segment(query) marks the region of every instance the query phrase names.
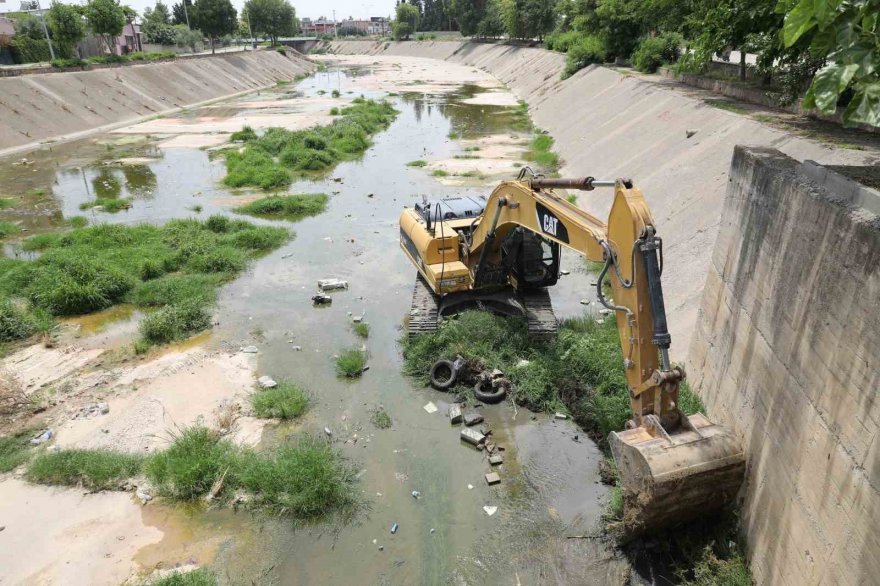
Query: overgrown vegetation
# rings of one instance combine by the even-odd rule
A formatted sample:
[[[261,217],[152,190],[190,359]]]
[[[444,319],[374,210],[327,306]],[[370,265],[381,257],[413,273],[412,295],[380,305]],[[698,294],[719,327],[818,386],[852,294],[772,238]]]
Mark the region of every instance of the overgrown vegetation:
[[[350,348],[340,353],[336,359],[336,369],[339,376],[354,378],[361,376],[366,362],[366,352],[359,348]]]
[[[115,213],[125,209],[131,208],[132,204],[132,200],[127,198],[107,197],[98,197],[96,199],[80,204],[79,209],[84,210],[101,207],[105,212]]]
[[[218,433],[206,427],[194,426],[180,431],[168,448],[152,456],[146,464],[145,473],[152,484],[163,496],[184,500],[195,500],[207,494],[217,479],[224,476],[228,486],[234,486],[236,482],[235,475],[240,466],[239,460],[240,456],[239,451],[231,441],[221,438]]]
[[[53,452],[44,452],[37,456],[27,467],[27,479],[32,482],[54,485],[79,486],[94,490],[117,489],[123,481],[137,475],[140,471],[144,460],[142,455],[103,450],[70,449]]]
[[[423,160],[415,160],[407,163],[407,166],[414,167],[423,167],[427,165],[427,161]]]
[[[200,568],[187,572],[176,572],[155,581],[151,581],[147,583],[150,586],[217,586],[217,580],[215,574],[206,568]]]
[[[379,406],[371,411],[370,420],[374,426],[380,429],[387,429],[392,427],[393,423],[391,418],[383,406]]]
[[[603,446],[610,431],[622,430],[630,414],[629,397],[616,325],[613,319],[606,319],[603,323],[587,318],[568,320],[562,323],[557,340],[542,345],[529,341],[524,321],[496,316],[486,312],[466,312],[444,324],[437,333],[402,340],[405,372],[427,382],[431,365],[439,357],[462,355],[474,369],[500,369],[511,379],[515,389],[513,395],[516,402],[536,410],[550,411],[569,410],[576,421]],[[680,390],[680,406],[691,414],[700,408],[699,400],[685,387]],[[527,366],[516,366],[522,358],[530,361]]]
[[[0,437],[0,474],[11,471],[28,460],[31,454],[31,450],[29,442],[36,432],[32,429],[27,429],[8,436]]]
[[[297,385],[289,381],[279,381],[276,387],[257,391],[250,397],[254,413],[257,417],[262,418],[295,419],[304,414],[308,407],[310,401],[308,393]]]
[[[556,171],[560,166],[559,156],[551,150],[555,140],[549,134],[539,134],[530,142],[530,149],[526,155],[526,159],[534,162],[545,171]]]
[[[283,219],[293,221],[299,220],[309,216],[318,215],[326,209],[328,198],[327,194],[299,194],[286,196],[268,196],[235,208],[236,213],[246,214],[259,217]]]
[[[176,340],[210,326],[210,305],[215,301],[215,288],[236,276],[250,260],[267,250],[280,246],[290,236],[286,229],[275,227],[258,227],[244,221],[213,215],[205,221],[190,219],[172,221],[161,227],[143,224],[130,226],[102,224],[70,231],[41,234],[25,240],[22,245],[25,250],[42,252],[37,260],[0,259],[0,336],[7,341],[24,338],[46,327],[51,317],[86,314],[126,302],[157,309],[142,321],[139,349],[144,350],[152,344]]]
[[[370,331],[369,326],[366,322],[360,321],[362,322],[353,323],[352,327],[355,333],[360,337],[365,339],[369,337],[369,333]]]
[[[7,221],[0,221],[0,239],[13,235],[20,233],[20,228],[15,224],[11,222]]]
[[[267,129],[260,137],[244,131],[235,138],[246,143],[243,151],[225,150],[227,173],[223,183],[231,187],[253,186],[268,190],[280,188],[290,184],[295,174],[319,173],[329,170],[339,161],[358,158],[370,145],[371,136],[388,126],[398,113],[389,102],[355,98],[350,106],[340,109],[341,117],[327,126],[298,131],[275,128]]]

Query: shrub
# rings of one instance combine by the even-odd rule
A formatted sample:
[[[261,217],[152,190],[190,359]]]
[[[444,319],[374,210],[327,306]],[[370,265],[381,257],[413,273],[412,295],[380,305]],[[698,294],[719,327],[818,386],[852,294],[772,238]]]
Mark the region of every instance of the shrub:
[[[277,52],[283,55],[286,55],[287,51],[286,47],[282,45],[281,46],[277,46],[276,49]]]
[[[51,326],[51,318],[44,312],[32,309],[27,309],[9,300],[0,300],[0,342],[9,342],[27,338],[35,333],[48,330]]]
[[[432,172],[432,176],[439,177],[444,177],[449,175],[449,174],[446,170],[440,169],[436,169]]]
[[[234,142],[247,142],[258,138],[256,133],[251,127],[246,125],[242,129],[231,134],[230,140]]]
[[[59,59],[55,59],[49,62],[53,68],[75,68],[73,67],[84,68],[89,64],[85,60],[77,58],[61,58]]]
[[[334,89],[333,91],[332,89],[331,95],[333,98],[337,98],[340,97],[341,94],[339,90],[338,89]]]
[[[87,62],[93,64],[113,64],[122,63],[128,61],[128,60],[125,56],[113,54],[106,54],[108,55],[93,56],[86,59]]]
[[[344,351],[336,358],[336,369],[339,376],[354,378],[361,376],[366,362],[366,352],[358,348],[352,348]]]
[[[559,156],[551,150],[554,142],[553,138],[546,134],[538,134],[532,141],[530,145],[530,149],[525,158],[534,161],[545,170],[554,171],[559,167]]]
[[[340,111],[338,107],[334,107],[330,109],[329,114],[332,116],[338,116],[340,113]]]
[[[555,32],[547,35],[544,40],[544,44],[547,49],[565,53],[583,36],[583,33],[573,30],[565,32]]]
[[[328,198],[327,194],[300,194],[287,196],[271,196],[259,199],[234,209],[238,213],[262,217],[282,218],[293,221],[322,213],[326,208]]]
[[[153,344],[161,344],[184,339],[190,335],[208,328],[211,324],[211,315],[205,308],[205,301],[197,298],[184,300],[172,305],[167,305],[145,317],[141,322],[139,328],[142,339],[146,342]]]
[[[293,443],[284,444],[270,454],[261,457],[253,455],[245,458],[241,471],[241,485],[252,494],[256,505],[277,513],[289,515],[302,519],[309,519],[352,508],[355,503],[353,487],[356,480],[354,469],[327,443],[306,435]]]
[[[151,456],[144,467],[147,477],[163,496],[186,500],[197,499],[207,494],[215,481],[226,471],[226,481],[228,486],[235,486],[235,476],[238,455],[235,446],[229,441],[221,438],[217,433],[203,426],[193,426],[181,430],[168,448]]]
[[[370,329],[369,330],[369,325],[365,322],[359,322],[353,324],[353,330],[359,337],[364,338],[368,338]]]
[[[54,485],[81,486],[96,490],[117,489],[121,482],[140,473],[144,458],[139,455],[103,450],[72,449],[55,452],[45,452],[36,457],[27,468],[27,479],[33,482]]]
[[[300,417],[306,411],[309,404],[309,395],[302,389],[290,381],[280,381],[276,387],[255,392],[251,397],[251,403],[256,416],[262,418],[294,419]]]
[[[677,33],[664,33],[655,37],[648,37],[641,40],[632,57],[634,66],[640,71],[648,73],[653,73],[663,64],[675,63],[681,55],[681,48],[684,43],[683,37]]]
[[[569,77],[579,70],[590,64],[605,62],[606,56],[606,51],[602,41],[599,37],[592,35],[584,35],[576,42],[570,45],[568,49],[565,68],[563,74],[563,78]]]

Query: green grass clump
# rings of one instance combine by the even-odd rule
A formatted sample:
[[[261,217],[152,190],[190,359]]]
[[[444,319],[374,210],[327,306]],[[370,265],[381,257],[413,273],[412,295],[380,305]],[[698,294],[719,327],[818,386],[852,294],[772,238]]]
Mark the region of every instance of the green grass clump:
[[[6,209],[14,207],[16,205],[16,201],[12,198],[0,197],[0,209]]]
[[[15,224],[11,222],[7,221],[0,221],[0,239],[13,235],[20,233],[20,228]]]
[[[366,352],[358,348],[352,348],[344,351],[336,358],[336,368],[338,376],[343,376],[353,378],[361,376],[364,367],[366,363]]]
[[[341,94],[339,90],[338,89],[334,89],[333,91],[332,89],[331,95],[333,98],[337,98],[340,97]]]
[[[407,166],[414,167],[423,167],[427,165],[427,161],[423,160],[415,160],[407,163]]]
[[[251,397],[251,402],[255,415],[260,418],[294,419],[300,417],[307,410],[310,400],[308,394],[300,387],[290,381],[280,381],[276,387],[257,391]]]
[[[449,175],[450,174],[446,171],[442,169],[435,169],[432,173],[433,176],[438,177],[444,177]]]
[[[17,303],[7,299],[0,299],[0,343],[10,342],[27,338],[36,333],[48,331],[52,326],[52,319],[46,312],[38,308],[29,307],[22,303]]]
[[[174,439],[173,443],[166,449],[153,455],[146,463],[145,470],[147,477],[163,496],[185,500],[194,500],[207,494],[216,480],[225,472],[228,486],[235,486],[235,475],[239,462],[238,450],[229,440],[223,439],[214,431],[202,426],[193,426],[182,430]]]
[[[368,323],[361,321],[363,322],[354,323],[352,327],[354,331],[359,337],[364,338],[368,338],[370,330]]]
[[[55,452],[45,452],[37,456],[29,465],[27,471],[27,479],[35,483],[55,485],[80,486],[91,489],[102,490],[118,488],[123,481],[139,474],[144,461],[143,456],[105,450],[72,449]]]
[[[258,139],[256,132],[249,126],[245,125],[242,129],[231,134],[230,139],[233,142],[246,142]]]
[[[554,142],[553,138],[546,134],[540,134],[531,141],[530,149],[526,156],[527,159],[536,162],[543,170],[550,171],[554,171],[558,169],[560,165],[560,161],[558,155],[551,150]]]
[[[329,197],[325,194],[299,194],[286,196],[268,196],[235,208],[236,213],[246,214],[254,216],[284,219],[294,221],[322,213],[326,208]]]
[[[158,580],[149,582],[149,586],[217,586],[218,583],[215,574],[206,568],[200,568],[187,572],[175,572]]]
[[[360,98],[354,100],[352,105],[338,110],[341,117],[328,126],[296,131],[279,128],[269,128],[261,136],[248,141],[242,151],[225,150],[227,173],[223,183],[231,187],[255,186],[268,190],[283,187],[291,183],[293,175],[324,172],[332,168],[338,161],[353,159],[361,155],[371,144],[370,137],[388,126],[398,113],[387,100],[379,102]]]
[[[27,429],[10,436],[0,437],[0,473],[4,473],[14,469],[28,460],[31,454],[31,450],[29,442],[32,437],[37,433],[37,430],[31,429]]]
[[[83,216],[73,216],[66,219],[66,221],[68,226],[72,228],[85,228],[88,224],[88,219]]]
[[[299,519],[311,519],[337,512],[351,510],[356,503],[354,488],[356,480],[355,470],[326,442],[310,436],[304,436],[293,442],[285,444],[265,455],[251,454],[245,457],[240,472],[241,486],[253,495],[255,506],[280,514],[292,516]]]
[[[535,410],[553,411],[568,409],[578,423],[604,447],[608,433],[622,429],[630,416],[629,396],[615,319],[605,319],[603,324],[587,318],[568,320],[561,324],[556,341],[540,344],[529,341],[525,321],[517,319],[499,317],[486,312],[464,312],[455,319],[447,321],[436,333],[402,340],[404,355],[404,372],[427,383],[431,365],[437,358],[460,355],[477,368],[500,369],[511,379],[514,387],[514,400]],[[680,390],[679,405],[687,415],[702,409],[699,400],[684,384]],[[515,367],[521,359],[530,360],[528,367]]]
[[[393,423],[390,417],[383,407],[380,406],[371,411],[370,422],[379,429],[387,429],[392,427]]]
[[[338,107],[332,107],[329,112],[331,116],[336,116],[340,115],[340,111]]]
[[[115,213],[125,209],[130,209],[132,205],[131,199],[125,198],[113,198],[111,197],[105,198],[100,197],[93,200],[80,204],[79,209],[85,210],[97,207],[102,207],[104,212]]]
[[[142,330],[145,342],[154,343],[176,339],[210,326],[210,306],[214,301],[216,288],[234,277],[245,268],[248,261],[281,244],[290,237],[289,231],[279,227],[254,226],[248,222],[221,216],[213,216],[204,221],[192,219],[174,220],[161,227],[145,224],[128,226],[104,224],[62,232],[45,233],[25,240],[22,245],[25,250],[42,252],[38,259],[32,261],[0,259],[0,300],[14,301],[17,308],[38,317],[38,310],[54,316],[79,315],[101,310],[119,303],[133,303],[142,307],[155,307],[160,309],[146,318]],[[11,321],[20,321],[21,314],[7,304],[0,304]]]

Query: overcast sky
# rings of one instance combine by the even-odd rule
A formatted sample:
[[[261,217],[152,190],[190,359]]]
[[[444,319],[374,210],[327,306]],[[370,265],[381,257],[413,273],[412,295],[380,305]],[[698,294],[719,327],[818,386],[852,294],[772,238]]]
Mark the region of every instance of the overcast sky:
[[[392,15],[395,4],[395,0],[293,0],[292,2],[298,17],[309,17],[313,19],[323,16],[329,19],[333,16],[333,10],[336,10],[336,19],[346,19],[351,16],[357,19],[372,16],[387,16]],[[130,5],[140,13],[147,7],[155,5],[155,0],[121,0],[122,4]],[[0,0],[0,13],[16,10],[20,7],[20,0]],[[232,0],[233,4],[239,12],[246,0]],[[46,7],[52,0],[40,0],[42,6]],[[66,0],[61,0],[66,3],[81,4],[86,1],[76,2]],[[171,0],[163,0],[170,6],[175,2]]]

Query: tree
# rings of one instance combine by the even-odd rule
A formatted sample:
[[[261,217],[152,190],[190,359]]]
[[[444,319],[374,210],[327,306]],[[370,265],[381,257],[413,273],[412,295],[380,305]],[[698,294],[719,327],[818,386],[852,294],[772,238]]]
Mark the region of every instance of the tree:
[[[183,48],[189,48],[191,52],[196,52],[198,49],[204,38],[201,31],[191,29],[184,24],[179,24],[177,25],[173,25],[174,35],[174,43]]]
[[[82,39],[85,35],[85,28],[82,15],[77,7],[71,5],[53,1],[47,15],[47,23],[60,53],[63,57],[70,57],[73,53],[73,49]]]
[[[404,1],[397,5],[396,10],[396,17],[392,25],[392,29],[395,40],[409,40],[410,35],[418,30],[420,16],[420,12],[415,6]]]
[[[834,113],[842,95],[849,90],[852,95],[842,114],[845,125],[865,124],[880,127],[880,0],[849,0],[826,2],[801,0],[786,10],[782,35],[785,47],[792,47],[806,36],[809,41],[809,50],[812,55],[826,58],[828,62],[815,76],[804,98],[803,105],[807,108],[815,108],[825,113]]]
[[[192,0],[183,0],[180,2],[172,5],[172,23],[176,25],[186,25],[191,28],[198,28],[197,14]]]
[[[199,29],[210,38],[212,55],[215,51],[215,38],[235,32],[237,25],[237,13],[229,0],[196,0],[194,7],[198,16]]]
[[[457,20],[462,36],[472,36],[478,33],[480,23],[484,17],[486,12],[487,0],[448,0],[448,8],[452,15]]]
[[[121,34],[126,22],[125,14],[118,0],[89,0],[85,12],[91,31],[102,39],[108,51],[113,53],[113,39]]]
[[[295,10],[287,0],[248,0],[244,6],[243,14],[247,14],[254,35],[260,35],[269,37],[273,46],[277,43],[278,37],[295,35],[298,30],[298,23],[296,19]]]
[[[488,0],[486,7],[485,13],[479,24],[478,31],[479,36],[495,38],[502,36],[504,33],[504,24],[502,20],[500,4],[500,0]]]
[[[155,7],[144,9],[141,30],[146,38],[147,42],[163,45],[170,45],[175,43],[175,31],[171,24],[171,19],[169,9],[161,0],[157,0]]]

